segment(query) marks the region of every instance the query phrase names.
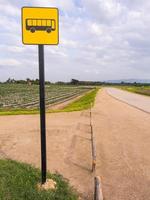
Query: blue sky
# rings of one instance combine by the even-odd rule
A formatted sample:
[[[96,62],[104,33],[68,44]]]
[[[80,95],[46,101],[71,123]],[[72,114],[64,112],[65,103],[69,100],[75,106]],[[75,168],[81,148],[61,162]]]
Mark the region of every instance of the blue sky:
[[[60,44],[57,46],[45,46],[45,67],[46,79],[54,82],[59,80],[68,81],[72,78],[83,80],[95,80],[126,79],[131,78],[146,79],[150,78],[150,4],[150,0],[144,0],[90,0],[35,0],[25,1],[11,0],[0,0],[0,81],[4,81],[10,77],[17,79],[38,78],[38,61],[37,46],[22,45],[21,32],[21,7],[26,6],[41,6],[58,7],[60,11]]]

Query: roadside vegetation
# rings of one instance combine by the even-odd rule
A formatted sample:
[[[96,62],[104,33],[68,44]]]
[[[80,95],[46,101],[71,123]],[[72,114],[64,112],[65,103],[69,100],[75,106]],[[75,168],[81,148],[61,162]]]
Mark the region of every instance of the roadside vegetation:
[[[150,86],[120,86],[118,87],[124,90],[128,90],[126,91],[133,92],[139,94],[150,96]]]
[[[68,183],[61,175],[57,174],[48,174],[48,178],[53,179],[57,184],[57,186],[55,190],[39,190],[37,186],[40,181],[40,170],[33,167],[27,164],[19,163],[15,161],[9,160],[0,160],[0,199],[3,200],[44,200],[42,199],[49,200],[77,200],[78,196],[76,192],[74,191],[72,187],[70,187]]]
[[[99,89],[97,88],[92,91],[88,93],[82,97],[78,100],[75,101],[67,106],[63,109],[62,108],[62,112],[68,112],[75,111],[79,111],[83,110],[88,109],[92,106],[93,106],[95,99],[97,93]]]

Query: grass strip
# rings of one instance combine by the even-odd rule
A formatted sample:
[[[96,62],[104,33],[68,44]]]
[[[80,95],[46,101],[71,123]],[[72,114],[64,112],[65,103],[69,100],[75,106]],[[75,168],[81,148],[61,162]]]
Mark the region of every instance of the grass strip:
[[[124,86],[120,87],[117,87],[123,90],[125,90],[129,92],[135,93],[143,95],[150,96],[150,86]]]
[[[97,93],[99,89],[100,88],[96,88],[79,99],[71,103],[64,108],[65,109],[60,110],[60,112],[66,112],[79,111],[89,109],[91,106],[92,105],[93,107],[95,99]]]
[[[26,115],[39,114],[39,111],[36,109],[28,110],[30,109],[26,110],[28,109],[14,109],[10,110],[0,110],[0,116],[11,115]]]
[[[77,194],[73,188],[69,186],[69,184],[61,175],[57,174],[52,174],[48,173],[48,178],[53,179],[57,184],[57,186],[55,190],[39,190],[37,186],[40,181],[40,170],[33,167],[27,164],[21,163],[15,161],[9,160],[0,160],[0,199],[3,200],[75,200],[79,199]]]

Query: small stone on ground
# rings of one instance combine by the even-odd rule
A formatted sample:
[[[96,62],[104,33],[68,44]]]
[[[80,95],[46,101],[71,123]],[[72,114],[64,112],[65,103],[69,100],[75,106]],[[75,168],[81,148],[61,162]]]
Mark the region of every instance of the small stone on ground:
[[[46,183],[42,184],[43,185],[39,184],[38,185],[39,190],[40,189],[49,190],[55,190],[56,188],[56,182],[55,181],[51,179],[47,179]]]

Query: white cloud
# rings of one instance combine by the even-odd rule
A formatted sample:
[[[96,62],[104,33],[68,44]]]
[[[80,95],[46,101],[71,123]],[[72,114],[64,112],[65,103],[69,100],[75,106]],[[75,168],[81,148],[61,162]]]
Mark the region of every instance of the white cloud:
[[[34,6],[50,7],[55,7],[56,5],[65,12],[67,12],[71,11],[75,8],[74,1],[72,0],[64,0],[66,1],[58,0],[52,1],[44,0],[40,1],[42,0],[31,0],[31,2],[32,2]]]
[[[17,16],[15,15],[19,16],[20,12],[20,9],[15,6],[10,2],[7,0],[1,0],[0,5],[0,12],[4,14],[4,15],[11,16]]]
[[[96,23],[93,23],[91,27],[91,31],[96,34],[96,35],[101,36],[103,32],[103,29],[100,27],[101,26]]]
[[[116,0],[106,0],[108,1],[101,0],[97,0],[93,1],[89,0],[82,0],[83,4],[85,8],[88,12],[89,16],[90,16],[94,19],[99,21],[99,23],[114,23],[118,18],[122,17],[126,9],[125,8],[123,4],[120,4],[120,2]]]
[[[6,58],[8,59],[1,59],[0,62],[0,66],[19,66],[21,64],[18,60],[14,59],[10,59]]]
[[[8,78],[8,72],[14,75],[12,69],[14,65],[19,67],[15,70],[18,70],[18,77],[33,76],[38,76],[38,50],[36,46],[24,46],[21,42],[21,33],[20,8],[25,5],[38,6],[49,6],[58,7],[60,10],[60,42],[59,46],[47,46],[45,49],[45,54],[46,78],[54,81],[61,80],[68,80],[72,78],[89,79],[93,80],[125,78],[146,78],[150,72],[149,66],[150,62],[149,56],[150,50],[150,25],[150,4],[149,0],[136,0],[128,1],[130,0],[97,0],[93,1],[89,0],[80,0],[79,3],[72,0],[57,0],[53,1],[45,0],[31,0],[30,2],[26,0],[23,2],[15,0],[13,2],[10,0],[0,0],[0,35],[1,39],[0,46],[0,70],[4,70],[5,65],[7,72],[0,78],[4,79]],[[6,9],[2,9],[5,3]]]

